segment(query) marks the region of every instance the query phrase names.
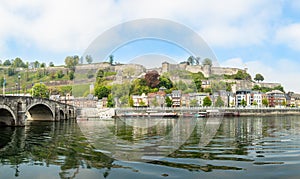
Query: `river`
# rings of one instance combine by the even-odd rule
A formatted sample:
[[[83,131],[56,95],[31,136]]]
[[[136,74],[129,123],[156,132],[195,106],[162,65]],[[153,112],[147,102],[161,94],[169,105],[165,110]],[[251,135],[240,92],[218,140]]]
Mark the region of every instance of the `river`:
[[[299,178],[300,174],[300,116],[284,116],[282,117],[251,117],[229,118],[208,118],[191,119],[187,118],[169,119],[155,119],[151,118],[135,119],[111,119],[99,121],[94,120],[74,122],[70,121],[58,122],[32,122],[24,127],[0,127],[0,178],[192,178],[292,178]]]

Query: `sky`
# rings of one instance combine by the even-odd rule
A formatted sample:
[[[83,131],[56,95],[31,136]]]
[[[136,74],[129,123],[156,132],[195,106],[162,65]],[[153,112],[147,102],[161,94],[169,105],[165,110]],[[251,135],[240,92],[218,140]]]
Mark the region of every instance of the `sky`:
[[[207,44],[213,52],[220,66],[246,68],[253,78],[257,73],[261,73],[265,78],[265,82],[277,82],[282,84],[286,91],[292,91],[300,93],[300,62],[299,58],[300,52],[300,1],[296,0],[208,0],[122,0],[42,0],[0,0],[0,57],[2,61],[19,57],[25,61],[39,61],[48,63],[52,61],[55,65],[64,64],[65,57],[69,55],[83,55],[93,41],[103,33],[120,24],[139,19],[152,18],[165,19],[183,25],[198,34]],[[157,39],[140,39],[119,46],[111,52],[115,56],[115,60],[124,63],[132,61],[143,56],[161,56],[173,59],[178,62],[185,60],[191,53],[188,49],[182,48],[181,44]],[[169,32],[169,38],[176,40],[175,33]],[[108,43],[120,37],[111,37],[111,41],[107,39],[102,43]],[[153,27],[149,29],[158,31],[163,29]],[[103,60],[107,60],[107,56],[102,56]],[[120,36],[127,36],[120,31]]]

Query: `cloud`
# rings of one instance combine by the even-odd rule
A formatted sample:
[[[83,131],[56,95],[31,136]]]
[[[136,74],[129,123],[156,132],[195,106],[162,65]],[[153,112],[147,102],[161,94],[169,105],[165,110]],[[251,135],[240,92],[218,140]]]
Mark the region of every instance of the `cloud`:
[[[299,51],[300,51],[300,23],[295,23],[279,28],[277,32],[276,33],[275,41],[278,43],[280,43],[286,45],[292,49]]]
[[[184,24],[192,28],[201,33],[210,44],[224,47],[245,46],[255,44],[259,44],[267,38],[268,30],[268,22],[275,18],[279,11],[277,7],[279,3],[271,1],[262,1],[257,0],[249,1],[229,0],[225,2],[215,1],[200,1],[196,0],[184,1],[177,0],[167,1],[152,0],[154,1],[140,0],[114,1],[112,0],[92,0],[87,2],[83,0],[79,0],[75,1],[69,0],[60,1],[56,0],[40,1],[36,0],[22,1],[21,0],[13,1],[5,0],[0,2],[1,27],[0,34],[0,41],[6,42],[8,38],[18,39],[18,43],[25,43],[29,46],[36,46],[41,49],[47,50],[51,52],[59,52],[82,51],[88,46],[91,41],[104,31],[113,26],[125,21],[142,18],[164,18],[173,20]]]
[[[261,60],[244,61],[243,59],[239,58],[233,58],[231,59],[226,60],[220,64],[222,65],[220,66],[229,67],[235,67],[243,69],[246,67],[248,68],[248,71],[252,77],[252,78],[255,77],[255,74],[259,73],[263,75],[265,79],[264,82],[270,82],[281,83],[284,87],[286,91],[292,91],[300,93],[299,85],[297,84],[300,84],[300,79],[296,77],[300,76],[300,71],[297,69],[300,64],[300,62],[296,62],[288,59],[281,59],[270,64]]]

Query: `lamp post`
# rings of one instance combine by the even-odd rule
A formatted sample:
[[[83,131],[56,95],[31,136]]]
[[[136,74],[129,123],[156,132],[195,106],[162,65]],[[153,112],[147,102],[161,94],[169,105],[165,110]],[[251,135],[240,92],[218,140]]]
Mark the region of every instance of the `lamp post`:
[[[16,96],[18,95],[18,91],[17,86],[18,88],[18,84],[17,82],[15,88],[16,92],[15,90]]]
[[[21,79],[21,75],[19,73],[18,77],[19,81],[19,87],[18,85],[19,89],[19,94],[20,96],[21,85],[20,81]]]
[[[18,85],[19,84],[18,88],[19,92],[19,96],[20,94],[20,84],[21,86],[20,81],[20,79],[21,77],[19,73],[18,78],[18,83],[19,81]]]
[[[227,101],[228,104],[227,105],[228,109],[230,106],[230,93],[228,91],[227,98],[228,96]]]

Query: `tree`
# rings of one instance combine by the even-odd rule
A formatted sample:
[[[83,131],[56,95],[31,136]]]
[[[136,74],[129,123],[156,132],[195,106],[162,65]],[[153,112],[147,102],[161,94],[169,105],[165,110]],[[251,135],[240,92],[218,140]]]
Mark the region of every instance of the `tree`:
[[[244,100],[246,99],[242,99],[241,104],[241,106],[245,107],[247,104],[248,103]]]
[[[46,66],[46,64],[45,63],[41,63],[40,67],[43,68],[47,67]]]
[[[74,73],[74,71],[70,71],[69,74],[69,80],[73,80],[75,76]]]
[[[203,66],[210,65],[208,66],[212,66],[212,60],[208,58],[205,58],[202,63]]]
[[[260,74],[256,74],[254,80],[258,82],[265,80],[264,79],[264,77]]]
[[[13,76],[15,73],[15,69],[13,68],[8,68],[7,72],[8,76]]]
[[[268,99],[267,98],[263,98],[262,101],[262,103],[266,108],[269,104]]]
[[[58,70],[56,73],[57,78],[59,78],[59,79],[64,77],[63,71],[62,70]]]
[[[173,103],[172,104],[172,100],[168,95],[165,100],[167,107],[171,107]]]
[[[197,99],[192,99],[190,102],[190,107],[197,107],[198,106],[198,102]]]
[[[195,60],[196,65],[199,65],[200,63],[200,57],[196,57]]]
[[[262,88],[258,85],[254,85],[252,89],[252,90],[256,91],[260,91],[261,89]]]
[[[224,107],[224,102],[220,96],[218,96],[215,104],[216,107]]]
[[[12,66],[15,68],[21,67],[25,68],[26,66],[24,62],[23,62],[21,58],[18,57],[16,58],[15,59],[13,62]]]
[[[48,98],[49,96],[49,91],[46,85],[42,83],[37,83],[32,87],[31,91],[32,89],[32,93],[33,97],[35,97]]]
[[[112,55],[110,55],[109,58],[109,64],[112,65],[113,65],[114,60],[114,56]]]
[[[187,63],[190,65],[194,65],[195,61],[195,58],[192,56],[191,56],[187,59]]]
[[[167,77],[162,75],[162,76],[159,77],[159,87],[164,87],[168,89],[171,89],[173,86],[173,84],[171,80]]]
[[[50,62],[49,65],[49,67],[54,67],[54,63],[52,62]]]
[[[87,78],[90,79],[94,77],[94,74],[92,70],[88,70],[87,74]]]
[[[274,86],[273,90],[278,90],[284,92],[285,92],[283,87],[280,85],[275,87]]]
[[[134,102],[132,96],[131,97],[130,95],[129,99],[128,103],[129,101],[129,106],[132,107],[134,106]]]
[[[7,59],[7,60],[4,61],[3,65],[6,66],[11,66],[11,61]]]
[[[253,103],[253,106],[257,106],[258,104],[255,100]]]
[[[208,107],[212,105],[212,103],[211,99],[207,96],[203,99],[203,105],[204,107]]]
[[[67,67],[68,68],[72,70],[73,71],[75,71],[75,66],[78,65],[79,61],[79,57],[76,55],[74,56],[67,56],[65,59],[65,64]]]
[[[112,94],[109,94],[107,100],[107,107],[114,107],[115,105]]]
[[[103,86],[98,86],[94,89],[95,93],[95,95],[99,98],[97,99],[102,99],[104,97],[108,97],[109,93],[110,95],[110,91],[109,87]]]
[[[36,61],[32,64],[34,64],[34,68],[39,68],[40,67],[40,63],[37,61]]]
[[[86,57],[85,58],[87,63],[90,64],[93,62],[92,56],[90,55],[86,55]]]
[[[156,88],[159,84],[160,83],[159,78],[159,73],[157,71],[153,70],[148,72],[147,72],[145,76],[145,79],[148,87],[149,86],[151,88]]]

